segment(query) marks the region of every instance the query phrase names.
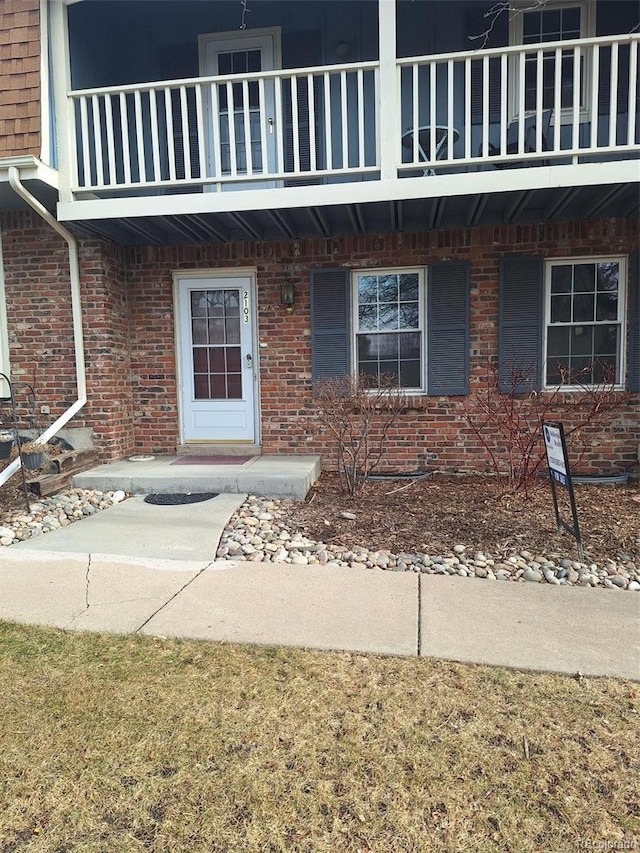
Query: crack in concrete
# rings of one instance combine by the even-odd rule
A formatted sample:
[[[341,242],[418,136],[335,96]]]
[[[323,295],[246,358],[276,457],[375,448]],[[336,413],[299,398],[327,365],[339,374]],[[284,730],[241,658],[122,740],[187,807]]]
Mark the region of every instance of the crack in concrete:
[[[422,653],[422,572],[418,576],[418,599],[417,603],[418,607],[417,620],[417,656],[420,657]]]
[[[82,612],[86,612],[90,606],[89,600],[90,578],[89,576],[91,567],[91,553],[88,556],[88,561],[85,578],[85,610]]]
[[[164,609],[176,598],[191,584],[205,571],[215,564],[215,560],[208,563],[201,569],[187,582],[152,613],[143,622],[133,633],[138,633],[159,613]]]
[[[74,622],[87,612],[90,607],[89,597],[90,579],[89,575],[90,573],[92,559],[90,554],[88,554],[88,560],[85,575],[85,605],[83,609],[73,615],[69,622],[64,626],[63,631],[72,628]]]

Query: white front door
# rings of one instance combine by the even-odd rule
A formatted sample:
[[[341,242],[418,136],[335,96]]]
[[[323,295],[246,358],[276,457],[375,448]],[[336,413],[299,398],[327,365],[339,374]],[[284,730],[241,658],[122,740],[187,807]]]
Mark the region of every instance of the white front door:
[[[213,442],[256,442],[256,411],[257,365],[254,328],[254,284],[250,276],[210,277],[177,278],[179,387],[182,443]]]
[[[211,133],[207,142],[208,174],[215,176],[267,175],[276,171],[276,135],[274,131],[275,109],[275,90],[273,80],[256,80],[235,83],[229,82],[214,84],[211,99],[213,117],[208,122]],[[280,67],[279,29],[260,29],[243,33],[225,33],[202,35],[199,39],[201,75],[206,76],[248,76],[253,73],[273,70]],[[221,184],[223,189],[276,186],[274,181],[242,182],[235,180]]]

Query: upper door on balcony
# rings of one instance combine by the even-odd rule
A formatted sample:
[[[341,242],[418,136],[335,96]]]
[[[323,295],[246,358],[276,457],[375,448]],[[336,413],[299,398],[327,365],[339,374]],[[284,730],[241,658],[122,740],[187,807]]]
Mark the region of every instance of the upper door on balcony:
[[[273,79],[260,76],[260,72],[271,71],[281,66],[280,45],[280,27],[246,31],[200,35],[199,40],[200,68],[202,77],[225,77],[225,82],[213,83],[204,88],[204,120],[207,175],[232,179],[221,185],[224,189],[243,189],[249,185],[242,178],[274,174],[276,161],[275,106],[275,88]],[[277,182],[265,180],[250,183],[253,188],[275,187]],[[190,133],[198,127],[192,115],[189,122]],[[239,82],[232,82],[233,75],[240,77]]]

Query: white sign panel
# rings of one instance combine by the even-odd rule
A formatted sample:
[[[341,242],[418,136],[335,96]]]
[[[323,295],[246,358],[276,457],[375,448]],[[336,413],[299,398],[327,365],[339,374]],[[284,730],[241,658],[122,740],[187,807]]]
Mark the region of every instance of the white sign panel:
[[[551,476],[563,485],[567,485],[567,468],[566,461],[563,449],[561,435],[559,427],[549,425],[545,424],[543,430],[547,459],[548,464]]]

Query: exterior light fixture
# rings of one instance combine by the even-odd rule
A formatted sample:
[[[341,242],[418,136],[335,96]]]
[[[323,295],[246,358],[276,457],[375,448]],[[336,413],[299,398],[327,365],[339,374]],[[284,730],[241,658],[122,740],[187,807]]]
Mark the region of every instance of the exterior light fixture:
[[[295,289],[293,283],[288,282],[281,285],[281,300],[282,304],[285,308],[286,312],[290,314],[293,313],[295,304]]]

